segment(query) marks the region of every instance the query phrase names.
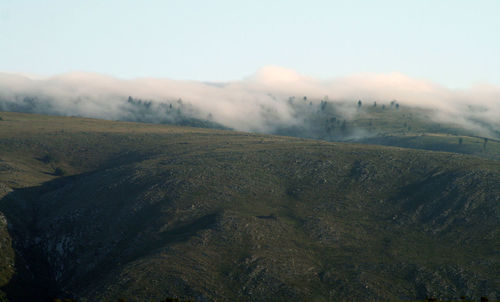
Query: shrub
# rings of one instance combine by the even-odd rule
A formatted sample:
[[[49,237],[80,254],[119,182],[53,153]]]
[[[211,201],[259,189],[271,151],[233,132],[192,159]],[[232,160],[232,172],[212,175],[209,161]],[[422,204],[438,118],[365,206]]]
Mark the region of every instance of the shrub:
[[[51,155],[49,154],[44,155],[43,157],[39,158],[39,160],[46,164],[51,162],[54,161],[54,157]]]
[[[53,174],[57,176],[62,176],[66,173],[65,172],[62,168],[58,167],[54,170]]]

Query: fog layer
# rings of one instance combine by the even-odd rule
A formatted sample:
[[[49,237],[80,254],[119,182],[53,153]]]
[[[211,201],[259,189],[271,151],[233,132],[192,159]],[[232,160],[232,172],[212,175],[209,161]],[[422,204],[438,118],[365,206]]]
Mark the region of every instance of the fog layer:
[[[453,90],[425,80],[411,78],[399,73],[381,74],[361,74],[328,80],[321,80],[301,75],[292,70],[271,66],[260,69],[256,74],[239,81],[223,83],[210,83],[148,78],[127,80],[91,73],[70,73],[47,78],[0,73],[0,110],[89,117],[116,120],[128,120],[159,123],[166,122],[175,123],[182,119],[194,119],[207,121],[236,130],[274,133],[279,129],[289,127],[300,127],[305,117],[297,111],[307,107],[297,107],[293,100],[301,100],[311,108],[317,108],[325,100],[332,104],[344,104],[338,107],[347,120],[355,111],[355,103],[360,100],[365,104],[388,104],[394,99],[402,106],[428,109],[433,120],[445,123],[457,123],[479,135],[497,136],[496,132],[500,127],[500,87],[484,85],[461,90]],[[351,108],[345,104],[354,104]]]

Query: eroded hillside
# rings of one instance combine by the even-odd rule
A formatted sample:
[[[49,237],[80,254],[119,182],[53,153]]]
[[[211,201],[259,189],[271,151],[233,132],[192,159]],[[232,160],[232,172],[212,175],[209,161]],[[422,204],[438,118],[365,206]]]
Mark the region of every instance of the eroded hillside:
[[[252,301],[287,300],[383,300],[423,298],[431,296],[448,298],[489,296],[492,300],[500,297],[500,163],[459,154],[319,141],[214,130],[8,113],[2,113],[0,124],[0,183],[3,194],[1,209],[6,218],[2,234],[2,259],[8,260],[2,267],[3,291],[14,301],[43,297],[66,296],[90,302],[127,296],[132,301],[158,300],[170,296],[206,301],[245,300]]]

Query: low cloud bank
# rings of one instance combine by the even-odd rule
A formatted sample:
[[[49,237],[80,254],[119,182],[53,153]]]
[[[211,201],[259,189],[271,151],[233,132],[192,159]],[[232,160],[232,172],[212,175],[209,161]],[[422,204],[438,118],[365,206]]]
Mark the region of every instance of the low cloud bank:
[[[326,100],[330,103],[339,105],[338,109],[348,120],[355,110],[355,106],[339,106],[346,103],[355,104],[359,98],[366,104],[376,103],[384,105],[395,99],[401,105],[430,110],[432,119],[441,122],[459,124],[479,135],[497,136],[500,128],[500,87],[483,85],[464,90],[454,90],[423,80],[411,78],[399,73],[383,74],[362,74],[329,80],[321,80],[299,74],[292,70],[272,66],[262,68],[255,74],[243,80],[224,83],[209,83],[147,78],[124,80],[92,73],[71,73],[45,78],[0,73],[0,110],[89,117],[117,120],[128,120],[158,123],[166,122],[175,123],[188,119],[207,121],[237,130],[275,133],[285,127],[299,127],[305,122],[300,110],[315,110]],[[300,99],[306,105],[296,106]]]

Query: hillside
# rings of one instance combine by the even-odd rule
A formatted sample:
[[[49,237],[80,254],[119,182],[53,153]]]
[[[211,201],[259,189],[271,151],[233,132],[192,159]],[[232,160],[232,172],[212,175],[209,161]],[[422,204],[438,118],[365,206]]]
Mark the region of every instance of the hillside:
[[[126,297],[132,301],[159,300],[167,296],[206,301],[377,300],[420,299],[432,296],[449,299],[461,297],[500,299],[500,162],[463,154],[323,141],[220,130],[0,112],[0,209],[6,219],[1,220],[0,273],[3,291],[11,301],[36,300],[41,298],[73,297],[83,301],[98,301]]]
[[[292,99],[289,104],[295,113],[295,117],[303,122],[297,126],[279,127],[272,133],[283,135],[332,141],[344,141],[418,149],[451,152],[472,155],[490,159],[500,160],[500,133],[497,126],[471,117],[475,113],[472,108],[460,119],[453,120],[448,118],[439,122],[437,117],[439,113],[433,110],[411,106],[401,105],[396,101],[363,105],[350,102],[315,101],[320,104],[316,106],[303,100]],[[446,116],[445,112],[440,114]]]
[[[254,133],[291,136],[329,141],[350,142],[459,153],[500,160],[500,127],[495,109],[471,102],[467,107],[459,103],[435,107],[424,101],[409,103],[404,101],[377,99],[379,101],[334,99],[311,97],[277,97],[271,94],[262,97],[263,104],[254,108],[253,101],[227,111],[222,110],[223,106],[217,106],[218,98],[202,98],[211,102],[210,111],[181,98],[170,98],[159,100],[119,96],[108,97],[104,103],[102,95],[94,99],[89,96],[69,95],[60,101],[58,97],[24,91],[17,95],[4,94],[0,88],[0,110],[5,111],[58,115],[71,115],[127,121],[207,128],[221,130],[239,129]],[[240,118],[227,113],[239,111],[244,106],[250,112]],[[99,110],[86,110],[98,106]],[[219,86],[208,85],[213,88]]]

